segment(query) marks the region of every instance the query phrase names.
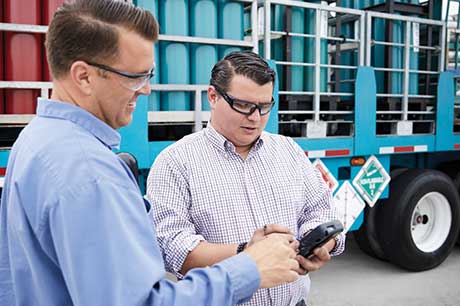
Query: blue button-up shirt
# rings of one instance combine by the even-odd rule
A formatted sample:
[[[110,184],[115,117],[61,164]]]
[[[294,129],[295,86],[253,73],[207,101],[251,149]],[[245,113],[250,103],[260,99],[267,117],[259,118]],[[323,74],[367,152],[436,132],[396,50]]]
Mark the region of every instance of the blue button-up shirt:
[[[210,268],[192,270],[182,282],[174,283],[166,279],[161,255],[139,190],[129,169],[111,150],[119,146],[120,136],[116,131],[89,113],[78,107],[56,101],[40,100],[37,111],[37,116],[22,132],[11,151],[0,208],[0,305],[11,306],[98,305],[124,306],[139,305],[230,305],[249,299],[260,283],[259,274],[255,264],[246,254],[242,253]]]

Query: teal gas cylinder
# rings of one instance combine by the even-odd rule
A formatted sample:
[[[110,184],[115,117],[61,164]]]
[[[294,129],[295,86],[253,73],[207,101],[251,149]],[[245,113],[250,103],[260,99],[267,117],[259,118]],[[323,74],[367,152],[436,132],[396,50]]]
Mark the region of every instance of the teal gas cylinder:
[[[160,78],[162,84],[190,84],[190,78],[189,46],[185,43],[169,42],[160,42],[160,49],[161,65]],[[162,0],[159,7],[160,17],[160,30],[162,34],[186,36],[189,35],[189,0]],[[163,92],[161,95],[161,110],[168,111],[182,111],[190,110],[190,93],[178,92]]]
[[[137,6],[142,7],[150,11],[155,17],[158,23],[158,0],[137,0],[135,3]],[[160,69],[161,71],[160,63],[160,56],[159,47],[157,43],[154,48],[155,66],[155,76],[152,78],[151,83],[158,84],[160,81]],[[148,111],[160,111],[160,93],[158,92],[152,91],[148,98]]]
[[[225,39],[238,40],[243,40],[244,36],[244,7],[243,3],[233,2],[226,0],[218,0],[218,17],[219,38]],[[219,49],[219,57],[220,59],[229,53],[234,51],[238,51],[242,49],[238,47],[225,46],[221,46]]]
[[[190,15],[191,35],[194,36],[212,38],[217,38],[218,34],[217,27],[217,3],[213,0],[190,0]],[[193,84],[208,84],[213,66],[218,60],[218,52],[217,47],[211,45],[193,44],[191,47],[191,80]],[[209,104],[207,98],[207,92],[202,92],[202,110],[206,111],[210,110]]]

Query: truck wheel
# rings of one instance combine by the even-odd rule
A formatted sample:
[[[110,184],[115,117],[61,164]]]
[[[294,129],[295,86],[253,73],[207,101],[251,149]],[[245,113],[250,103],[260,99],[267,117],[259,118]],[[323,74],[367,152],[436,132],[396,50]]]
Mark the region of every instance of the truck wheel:
[[[390,197],[387,204],[381,207],[382,223],[379,223],[379,232],[383,251],[390,261],[399,266],[412,271],[421,271],[433,268],[442,263],[449,254],[455,243],[460,224],[460,216],[459,211],[460,199],[452,180],[442,172],[434,170],[426,170],[412,169],[400,175],[391,183],[390,192]]]
[[[380,200],[372,207],[366,206],[364,210],[364,220],[362,225],[357,231],[353,231],[354,237],[360,249],[367,254],[378,259],[383,260],[387,260],[380,243],[379,238],[377,235],[377,225],[380,207],[387,204],[385,200]]]

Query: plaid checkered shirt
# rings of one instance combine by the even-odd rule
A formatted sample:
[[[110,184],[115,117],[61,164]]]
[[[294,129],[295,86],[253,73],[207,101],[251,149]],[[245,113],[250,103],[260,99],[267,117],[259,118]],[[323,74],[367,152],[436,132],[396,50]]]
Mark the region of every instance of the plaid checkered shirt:
[[[254,231],[266,224],[276,223],[287,227],[299,237],[318,225],[336,218],[335,210],[331,207],[332,200],[330,192],[318,172],[312,165],[302,150],[291,138],[264,132],[251,149],[245,161],[236,152],[234,146],[209,125],[200,132],[189,135],[162,151],[152,167],[147,180],[147,198],[151,202],[158,239],[167,270],[175,274],[179,279],[183,277],[179,272],[188,254],[203,240],[213,243],[239,243],[249,241]],[[268,289],[259,289],[250,301],[241,305],[273,306],[294,305],[302,299],[306,299],[310,285],[309,276],[301,276],[297,281]],[[344,234],[336,238],[337,244],[331,255],[337,255],[344,251]]]

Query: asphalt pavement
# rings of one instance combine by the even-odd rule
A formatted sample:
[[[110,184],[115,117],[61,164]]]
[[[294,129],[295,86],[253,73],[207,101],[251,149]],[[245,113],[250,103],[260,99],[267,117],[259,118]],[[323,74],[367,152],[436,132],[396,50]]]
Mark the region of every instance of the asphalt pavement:
[[[389,263],[378,260],[367,255],[359,249],[351,234],[347,239],[346,251],[340,256],[334,258],[321,270],[311,273],[312,285],[308,302],[308,306],[460,306],[460,246],[456,245],[449,257],[438,267],[429,271],[417,272],[408,272]]]

